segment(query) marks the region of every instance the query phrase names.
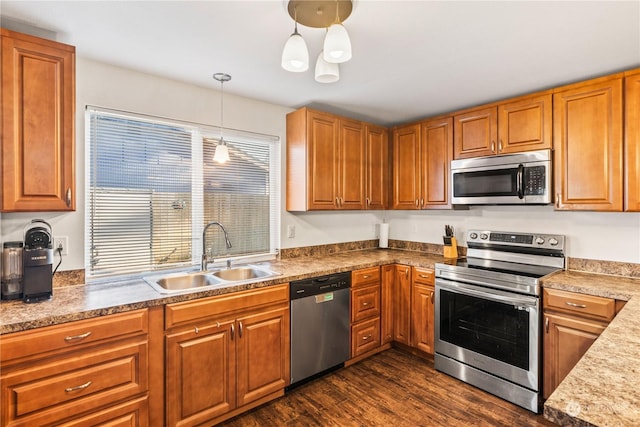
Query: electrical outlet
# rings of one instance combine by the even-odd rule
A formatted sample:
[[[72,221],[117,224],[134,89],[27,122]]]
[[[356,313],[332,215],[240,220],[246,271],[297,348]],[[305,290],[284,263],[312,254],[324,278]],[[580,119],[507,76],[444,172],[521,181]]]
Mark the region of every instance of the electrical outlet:
[[[53,246],[54,252],[58,252],[58,248],[62,247],[62,253],[60,253],[64,256],[68,255],[69,245],[68,240],[68,236],[59,236],[54,238]]]
[[[295,225],[288,225],[287,228],[287,237],[290,238],[294,238],[295,236]]]

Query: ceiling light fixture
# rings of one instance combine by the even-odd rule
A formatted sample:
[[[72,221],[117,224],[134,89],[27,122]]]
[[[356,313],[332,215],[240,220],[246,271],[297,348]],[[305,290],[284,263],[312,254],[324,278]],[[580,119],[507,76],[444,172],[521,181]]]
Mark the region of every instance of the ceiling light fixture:
[[[316,60],[315,73],[315,80],[321,83],[332,83],[339,80],[339,64],[350,60],[352,56],[351,43],[347,30],[342,23],[350,16],[353,6],[353,0],[289,0],[287,8],[290,15],[294,20],[295,24],[293,33],[286,42],[282,56],[282,66],[285,70],[295,72],[305,72],[308,68],[308,52],[306,44],[297,29],[297,24],[313,28],[326,28],[326,33],[322,51]]]
[[[220,163],[224,163],[230,159],[227,145],[223,138],[223,132],[224,128],[223,121],[223,110],[224,102],[223,104],[224,96],[223,88],[224,82],[231,81],[231,75],[224,73],[215,73],[213,76],[214,79],[220,82],[221,91],[220,98],[220,139],[218,144],[216,147],[213,160]]]

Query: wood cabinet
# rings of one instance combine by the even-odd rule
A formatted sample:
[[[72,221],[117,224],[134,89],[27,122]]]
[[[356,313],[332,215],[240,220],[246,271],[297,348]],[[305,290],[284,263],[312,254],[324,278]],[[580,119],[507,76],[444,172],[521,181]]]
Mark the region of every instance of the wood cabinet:
[[[595,341],[615,315],[617,305],[615,300],[608,298],[598,297],[551,289],[544,289],[543,294],[544,323],[543,356],[543,397],[548,398],[555,389]]]
[[[380,327],[381,325],[381,283],[380,267],[369,268],[352,271],[351,290],[351,358],[357,357],[380,347],[381,343]]]
[[[554,149],[556,210],[621,211],[623,206],[623,139],[623,79],[618,75],[613,78],[601,78],[557,89],[553,97],[554,121]]]
[[[145,309],[5,335],[0,342],[0,358],[2,365],[2,372],[0,376],[0,392],[1,406],[0,423],[4,426],[63,425],[86,425],[90,423],[124,422],[130,420],[140,426],[150,425],[149,414],[149,385],[151,375],[162,375],[160,371],[150,371],[150,366],[155,364],[149,339],[150,319],[150,310]]]
[[[449,195],[450,191],[449,185],[450,166],[453,150],[453,119],[449,117],[442,117],[428,120],[422,123],[394,129],[393,148],[393,199],[392,208],[397,209],[441,209],[450,207]]]
[[[287,137],[286,182],[287,186],[286,205],[288,211],[352,209],[365,209],[365,143],[363,127],[361,122],[313,110],[303,108],[287,114]]]
[[[409,346],[411,342],[411,267],[404,265],[394,265],[395,273],[393,295],[393,341]]]
[[[2,212],[34,211],[68,211],[75,210],[75,62],[75,47],[7,30],[1,28],[2,108]]]
[[[382,345],[393,342],[394,337],[394,303],[393,305],[396,268],[394,265],[385,265],[381,267],[381,343]]]
[[[533,95],[528,95],[488,106],[455,114],[454,119],[454,159],[504,154],[545,149],[550,149],[552,145],[552,95],[546,92]]]
[[[625,169],[626,173],[625,182],[625,202],[624,206],[626,211],[640,211],[640,72],[625,76],[624,84],[625,90],[625,116],[624,120],[625,132],[624,136],[625,140],[624,144],[625,150]]]
[[[435,297],[434,278],[434,270],[416,267],[412,267],[411,312],[411,347],[415,348],[429,354],[434,354],[434,301]]]
[[[167,305],[165,310],[166,334],[166,426],[189,426],[207,423],[214,424],[283,394],[290,377],[289,312],[289,299],[288,284],[234,293],[227,295]]]
[[[365,173],[365,208],[379,210],[388,208],[389,178],[389,141],[388,132],[386,128],[370,124],[365,124],[365,144],[366,148]]]

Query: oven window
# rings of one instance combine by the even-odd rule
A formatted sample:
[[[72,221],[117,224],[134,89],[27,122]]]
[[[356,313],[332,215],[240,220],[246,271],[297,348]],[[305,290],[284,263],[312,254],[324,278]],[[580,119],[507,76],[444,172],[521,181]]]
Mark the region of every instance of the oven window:
[[[440,289],[440,339],[450,343],[525,370],[529,370],[529,311],[520,310],[509,304],[495,302],[476,297],[456,293]]]
[[[518,169],[503,169],[474,172],[465,172],[455,173],[453,177],[454,196],[459,197],[490,196],[508,196],[517,195],[517,188],[516,184]]]

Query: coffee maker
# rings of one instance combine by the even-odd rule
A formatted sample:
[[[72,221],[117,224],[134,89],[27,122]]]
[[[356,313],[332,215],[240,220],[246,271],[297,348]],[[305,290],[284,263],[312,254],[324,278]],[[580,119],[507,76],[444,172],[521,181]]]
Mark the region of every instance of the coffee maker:
[[[27,225],[31,227],[25,231],[23,257],[23,301],[28,303],[37,302],[50,299],[52,296],[53,266],[53,249],[52,228],[46,221],[39,219],[34,219]]]

